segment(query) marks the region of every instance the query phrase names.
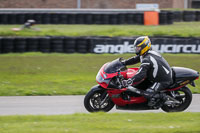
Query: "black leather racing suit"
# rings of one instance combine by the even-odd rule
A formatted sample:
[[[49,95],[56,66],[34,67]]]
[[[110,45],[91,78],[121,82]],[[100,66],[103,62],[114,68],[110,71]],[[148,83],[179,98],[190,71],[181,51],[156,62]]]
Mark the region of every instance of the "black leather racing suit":
[[[168,63],[160,54],[155,51],[151,50],[150,50],[144,55],[140,56],[136,56],[124,61],[124,64],[127,65],[132,65],[141,62],[140,68],[139,69],[135,76],[132,77],[133,85],[136,85],[142,82],[146,78],[153,83],[146,91],[151,93],[153,95],[159,91],[168,87],[172,82],[172,71]]]

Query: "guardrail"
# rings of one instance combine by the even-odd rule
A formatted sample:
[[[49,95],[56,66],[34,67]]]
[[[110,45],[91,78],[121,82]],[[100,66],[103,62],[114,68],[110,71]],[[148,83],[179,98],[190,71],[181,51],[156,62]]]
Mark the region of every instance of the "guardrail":
[[[44,52],[51,53],[49,52],[70,53],[95,53],[99,54],[104,53],[120,53],[118,54],[127,53],[132,53],[134,52],[132,47],[135,39],[137,37],[65,37],[59,36],[61,37],[1,37],[0,40],[0,53],[10,53],[15,52],[19,53],[28,52]],[[200,52],[200,38],[196,38],[186,37],[187,38],[179,37],[150,37],[152,42],[152,45],[153,49],[162,53],[194,53],[199,54]]]

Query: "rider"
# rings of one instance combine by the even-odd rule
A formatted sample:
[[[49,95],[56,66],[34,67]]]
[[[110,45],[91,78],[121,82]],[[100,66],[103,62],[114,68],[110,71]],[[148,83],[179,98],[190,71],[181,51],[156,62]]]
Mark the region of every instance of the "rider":
[[[157,96],[161,97],[161,95],[158,95],[158,92],[168,87],[172,82],[172,71],[168,63],[160,54],[155,51],[154,52],[151,48],[151,42],[148,36],[141,36],[136,39],[134,43],[135,53],[136,51],[136,56],[133,57],[124,61],[124,65],[132,65],[141,62],[140,68],[138,70],[135,76],[132,77],[127,80],[123,80],[123,85],[127,87],[129,90],[142,95],[146,98],[147,98],[149,102],[148,103],[149,106],[154,106],[156,103],[156,98]],[[144,79],[148,79],[152,84],[151,86],[146,89],[146,91],[138,89],[137,89],[133,86],[135,86],[141,83]]]

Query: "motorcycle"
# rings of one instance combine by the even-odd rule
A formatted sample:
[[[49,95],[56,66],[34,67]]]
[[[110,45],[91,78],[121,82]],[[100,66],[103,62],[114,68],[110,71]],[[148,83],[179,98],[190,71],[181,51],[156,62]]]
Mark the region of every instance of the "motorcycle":
[[[191,103],[192,99],[192,94],[190,90],[186,85],[190,84],[195,87],[194,79],[196,81],[199,77],[199,72],[188,68],[180,67],[172,67],[172,73],[173,83],[166,89],[159,92],[160,94],[164,94],[171,97],[171,101],[166,103],[163,99],[158,99],[158,101],[154,107],[148,106],[148,102],[146,98],[139,94],[129,91],[130,90],[122,85],[122,80],[130,78],[134,76],[137,72],[139,68],[127,68],[122,62],[124,58],[119,58],[111,62],[105,63],[100,69],[96,77],[96,82],[97,80],[98,85],[93,86],[91,89],[86,95],[84,99],[84,105],[88,112],[96,112],[100,111],[109,112],[116,104],[116,109],[123,110],[156,110],[161,109],[166,112],[179,112],[183,111],[188,108]],[[134,87],[144,90],[148,88],[148,86],[152,84],[148,79],[143,80],[145,81]]]

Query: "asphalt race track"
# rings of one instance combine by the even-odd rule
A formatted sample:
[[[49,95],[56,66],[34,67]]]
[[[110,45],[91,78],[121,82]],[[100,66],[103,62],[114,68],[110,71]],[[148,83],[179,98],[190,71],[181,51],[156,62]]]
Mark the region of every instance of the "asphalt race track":
[[[83,102],[84,96],[80,95],[82,96],[1,96],[0,99],[0,115],[39,115],[37,114],[44,115],[51,115],[64,114],[83,113],[88,113],[84,107]],[[200,94],[194,94],[192,103],[188,109],[184,112],[200,112],[200,107],[199,103],[200,99]],[[109,112],[163,112],[162,110],[142,111],[126,111],[116,110],[115,107]]]

